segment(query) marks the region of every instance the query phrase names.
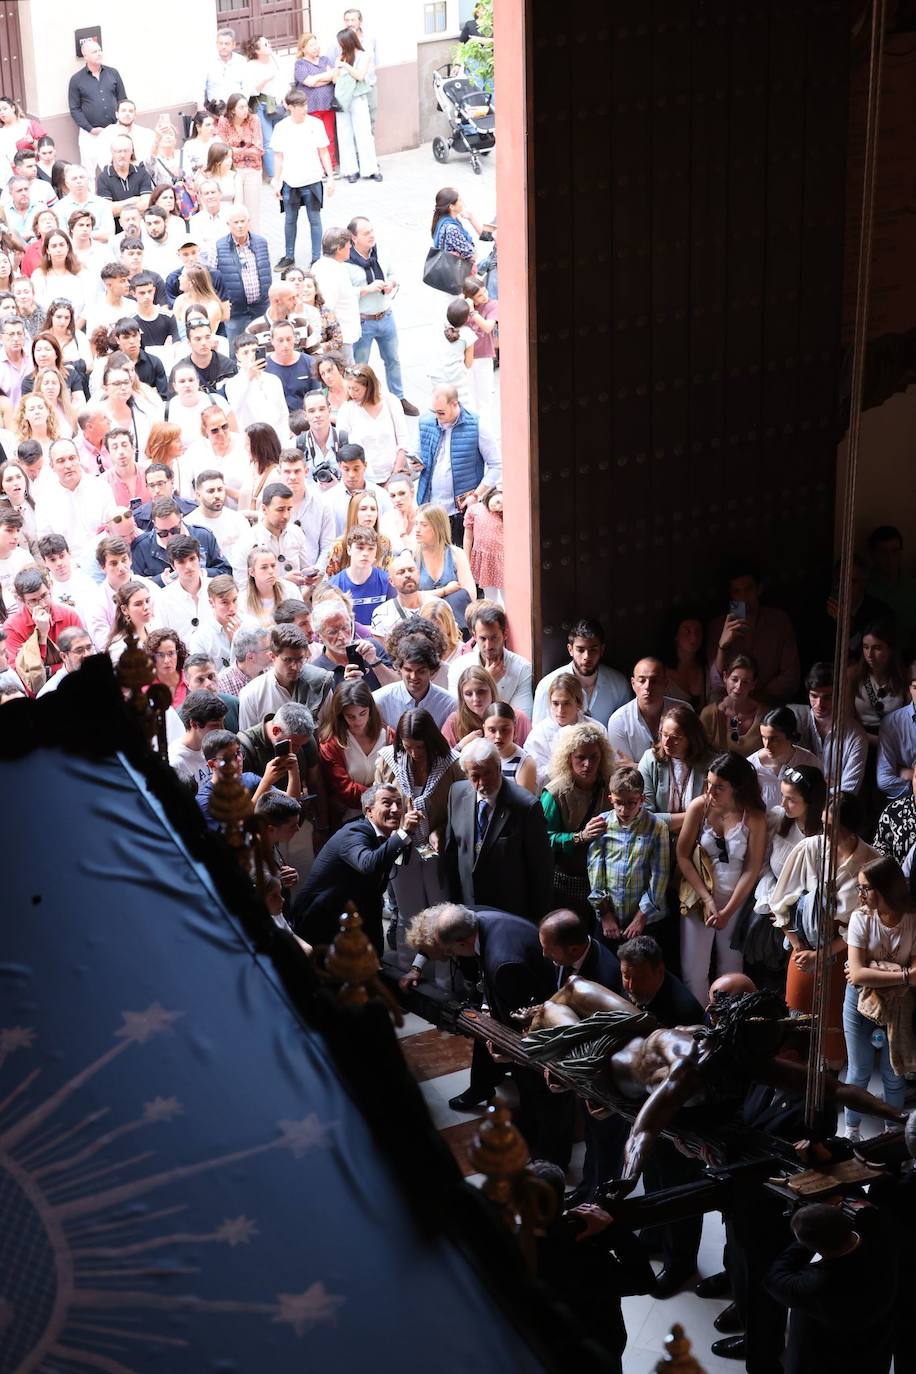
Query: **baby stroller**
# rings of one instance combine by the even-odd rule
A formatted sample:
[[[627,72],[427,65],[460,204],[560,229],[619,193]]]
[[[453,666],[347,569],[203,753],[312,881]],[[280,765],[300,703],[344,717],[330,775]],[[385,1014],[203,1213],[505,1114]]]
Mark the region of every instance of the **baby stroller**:
[[[481,173],[480,155],[487,156],[495,146],[495,119],[492,96],[472,83],[460,69],[449,64],[433,71],[433,84],[437,105],[447,118],[451,129],[451,138],[435,137],[432,144],[433,157],[440,163],[446,163],[453,149],[470,154],[474,174]]]

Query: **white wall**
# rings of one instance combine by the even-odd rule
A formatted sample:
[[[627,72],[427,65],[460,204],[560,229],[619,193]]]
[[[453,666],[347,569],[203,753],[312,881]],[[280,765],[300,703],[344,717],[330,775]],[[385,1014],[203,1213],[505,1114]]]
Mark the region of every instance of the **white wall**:
[[[74,30],[101,24],[105,62],[119,69],[127,91],[141,111],[191,102],[202,91],[203,73],[215,49],[215,6],[212,0],[154,0],[148,7],[128,0],[20,0],[20,25],[23,42],[27,106],[33,112],[49,118],[67,112],[67,83],[80,64],[74,55]]]

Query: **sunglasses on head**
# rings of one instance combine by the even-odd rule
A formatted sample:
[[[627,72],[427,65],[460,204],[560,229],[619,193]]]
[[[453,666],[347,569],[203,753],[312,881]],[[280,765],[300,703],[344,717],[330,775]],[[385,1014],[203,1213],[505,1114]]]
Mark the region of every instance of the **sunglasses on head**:
[[[228,421],[208,428],[208,432],[212,434],[223,431],[228,431],[229,427]]]
[[[789,767],[784,769],[783,774],[783,779],[795,785],[804,785],[805,781],[804,777],[797,769]]]
[[[128,511],[116,514],[111,517],[111,523],[115,523],[115,524],[123,522],[132,517],[133,511]]]

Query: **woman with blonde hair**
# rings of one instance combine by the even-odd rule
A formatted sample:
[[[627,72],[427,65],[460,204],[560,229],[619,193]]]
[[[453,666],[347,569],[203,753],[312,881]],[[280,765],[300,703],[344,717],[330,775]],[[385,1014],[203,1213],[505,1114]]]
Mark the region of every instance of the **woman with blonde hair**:
[[[585,717],[585,698],[581,682],[573,673],[561,672],[551,680],[548,692],[548,710],[546,716],[533,727],[525,747],[537,767],[538,787],[543,787],[549,774],[550,764],[556,739],[561,729],[583,721]],[[605,728],[598,722],[594,722],[599,731]]]
[[[48,368],[41,372],[37,378],[33,393],[43,397],[56,417],[60,437],[71,437],[75,434],[77,426],[77,413],[72,403],[69,386],[62,382],[60,370],[53,368]]]
[[[272,626],[275,622],[276,609],[286,599],[300,599],[300,589],[294,584],[280,579],[278,575],[278,560],[272,550],[256,546],[249,552],[247,562],[247,580],[242,600],[242,613],[254,618],[263,626]]]
[[[446,647],[441,659],[441,667],[442,681],[437,685],[448,686],[448,664],[453,661],[463,642],[459,628],[450,607],[446,601],[440,599],[432,598],[421,602],[418,613],[422,617],[430,620],[437,625],[444,638]]]
[[[594,720],[585,720],[559,729],[547,770],[547,781],[540,798],[554,861],[553,906],[574,909],[592,928],[595,914],[588,901],[587,855],[590,842],[604,833],[608,784],[615,765],[615,754],[604,730]]]
[[[13,431],[21,443],[31,438],[40,443],[46,458],[50,444],[60,436],[56,414],[50,407],[42,395],[33,393],[23,395],[14,410],[12,423]]]
[[[465,552],[451,542],[451,529],[448,515],[442,505],[426,504],[419,507],[415,523],[417,564],[420,575],[419,587],[421,592],[430,593],[447,601],[460,624],[468,605],[477,595],[477,589]]]
[[[487,670],[479,665],[471,663],[461,674],[457,683],[458,708],[446,720],[443,726],[443,734],[450,744],[460,750],[475,739],[483,737],[483,719],[486,709],[499,699],[498,689],[495,681]],[[530,719],[523,712],[515,711],[515,742],[524,745],[532,729]]]
[[[326,567],[326,576],[331,577],[348,567],[350,560],[347,548],[347,538],[351,530],[357,526],[373,529],[379,537],[374,564],[382,570],[387,569],[392,553],[391,541],[380,531],[380,513],[378,500],[370,490],[353,494],[348,506],[344,533],[332,544]]]
[[[214,289],[209,270],[201,263],[190,263],[181,270],[178,283],[180,292],[173,305],[173,313],[178,324],[181,338],[187,338],[187,316],[205,314],[214,333],[223,321],[225,311],[228,317],[228,305],[224,305]]]

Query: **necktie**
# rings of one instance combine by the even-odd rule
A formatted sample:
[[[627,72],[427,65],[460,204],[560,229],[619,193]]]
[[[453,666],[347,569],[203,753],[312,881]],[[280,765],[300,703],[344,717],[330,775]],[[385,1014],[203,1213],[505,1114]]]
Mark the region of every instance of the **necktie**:
[[[483,799],[477,802],[477,821],[475,845],[475,857],[479,853],[485,835],[489,817],[490,809],[490,803]]]

